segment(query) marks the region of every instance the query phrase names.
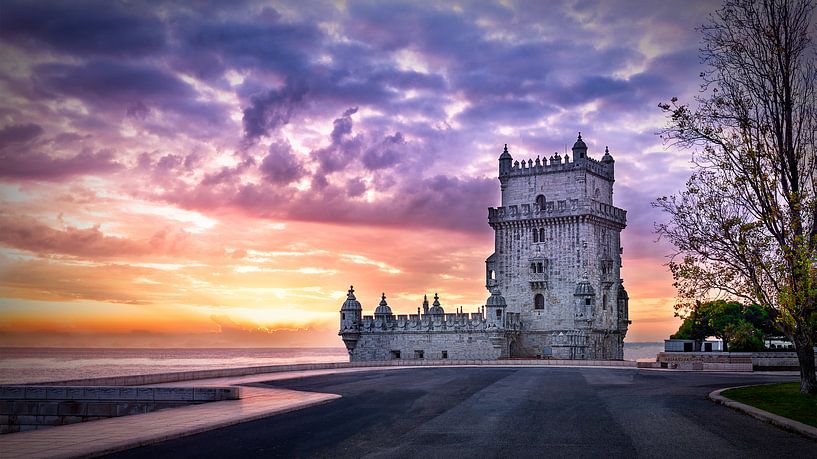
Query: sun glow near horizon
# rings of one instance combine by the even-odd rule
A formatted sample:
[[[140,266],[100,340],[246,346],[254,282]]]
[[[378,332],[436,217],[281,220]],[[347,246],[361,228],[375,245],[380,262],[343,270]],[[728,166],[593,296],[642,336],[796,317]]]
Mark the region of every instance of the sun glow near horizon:
[[[496,159],[507,142],[515,158],[547,156],[571,143],[580,129],[593,157],[600,158],[608,144],[616,160],[615,205],[628,211],[628,227],[622,234],[625,285],[631,297],[629,341],[658,341],[677,329],[671,278],[663,265],[668,248],[655,240],[651,227],[660,217],[648,202],[678,189],[688,176],[687,153],[667,151],[654,134],[662,122],[654,103],[696,91],[698,71],[693,27],[701,20],[704,2],[679,11],[671,5],[594,4],[597,16],[589,17],[570,2],[530,11],[511,2],[456,8],[407,3],[399,14],[387,5],[310,5],[293,2],[249,6],[256,14],[215,5],[210,9],[118,3],[99,8],[59,2],[19,3],[5,3],[2,18],[4,60],[0,64],[0,330],[0,345],[271,345],[339,345],[337,315],[349,284],[354,284],[366,312],[373,311],[384,291],[395,313],[415,313],[424,295],[439,292],[445,310],[477,310],[489,296],[484,286],[485,259],[494,249],[485,207],[499,205]]]

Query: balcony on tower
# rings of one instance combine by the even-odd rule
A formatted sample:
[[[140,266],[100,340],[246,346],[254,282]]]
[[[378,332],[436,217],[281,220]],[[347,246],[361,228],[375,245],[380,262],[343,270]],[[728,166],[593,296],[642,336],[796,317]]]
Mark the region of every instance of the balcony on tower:
[[[540,256],[529,258],[529,263],[528,278],[531,288],[536,289],[547,289],[548,285],[548,259]]]

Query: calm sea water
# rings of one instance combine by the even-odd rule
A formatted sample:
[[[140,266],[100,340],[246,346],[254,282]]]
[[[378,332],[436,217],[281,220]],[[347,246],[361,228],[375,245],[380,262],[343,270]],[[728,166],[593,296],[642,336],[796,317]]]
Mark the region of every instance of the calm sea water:
[[[0,348],[0,384],[17,383],[31,383],[72,379],[158,373],[234,367],[261,366],[281,364],[335,362],[349,361],[345,348],[259,348],[181,349],[65,348]],[[625,359],[632,360],[647,359],[654,360],[656,353],[662,351],[663,343],[625,343]]]

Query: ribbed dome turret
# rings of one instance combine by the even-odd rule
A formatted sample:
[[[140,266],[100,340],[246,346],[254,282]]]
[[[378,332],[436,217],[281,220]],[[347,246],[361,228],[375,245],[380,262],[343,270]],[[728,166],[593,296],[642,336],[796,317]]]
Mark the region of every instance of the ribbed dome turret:
[[[499,158],[501,160],[506,160],[504,159],[511,160],[512,160],[512,157],[509,152],[507,144],[505,144],[504,149],[502,153]]]
[[[591,284],[586,280],[584,280],[577,283],[576,288],[574,295],[579,296],[586,296],[595,295],[595,292]]]
[[[351,285],[348,291],[346,300],[343,304],[341,310],[344,311],[361,311],[362,309],[360,302],[356,298],[354,294],[354,289]]]
[[[587,146],[582,139],[580,131],[577,138],[577,139],[572,148],[574,160],[587,157]]]
[[[437,293],[435,293],[434,300],[431,307],[428,312],[429,315],[444,315],[445,313],[443,308],[441,307]]]
[[[392,310],[388,305],[385,298],[385,293],[382,292],[381,301],[375,311],[375,316],[388,316],[392,315]]]
[[[507,305],[506,301],[500,293],[499,288],[493,288],[489,297],[486,302],[486,307],[506,307]]]
[[[613,157],[609,154],[609,150],[608,147],[605,147],[605,153],[601,161],[603,162],[601,163],[613,163],[614,161]]]

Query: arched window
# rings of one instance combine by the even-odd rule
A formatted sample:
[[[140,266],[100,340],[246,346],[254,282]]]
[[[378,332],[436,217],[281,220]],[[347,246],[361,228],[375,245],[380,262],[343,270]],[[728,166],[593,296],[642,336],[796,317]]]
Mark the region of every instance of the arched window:
[[[536,268],[536,263],[531,263],[531,271],[532,273],[536,273],[537,267]]]
[[[538,243],[539,241],[539,237],[538,239],[539,234],[537,230],[534,227],[533,232],[533,241],[534,243]]]
[[[539,240],[540,242],[544,242],[545,238],[545,230],[544,228],[540,228],[539,231]]]
[[[544,298],[542,294],[536,294],[534,298],[534,308],[537,309],[544,309]]]
[[[545,209],[545,199],[544,195],[539,195],[536,197],[536,201],[535,201],[541,211]]]
[[[539,262],[538,264],[537,262],[537,272],[539,273],[543,273],[543,263]]]

